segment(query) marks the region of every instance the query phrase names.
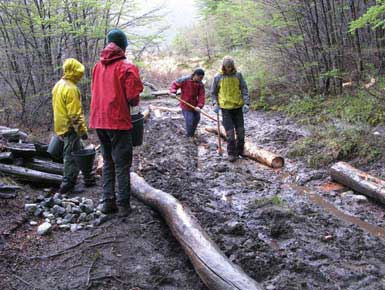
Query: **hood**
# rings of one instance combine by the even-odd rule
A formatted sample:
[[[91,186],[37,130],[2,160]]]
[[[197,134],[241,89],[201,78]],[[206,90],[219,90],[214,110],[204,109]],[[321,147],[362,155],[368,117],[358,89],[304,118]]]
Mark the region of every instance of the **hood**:
[[[114,43],[110,43],[103,49],[100,55],[100,60],[103,65],[107,65],[121,59],[125,59],[126,58],[125,53],[121,48]]]
[[[80,62],[73,58],[70,58],[65,60],[63,66],[63,70],[64,74],[63,75],[63,79],[69,80],[74,82],[77,83],[82,77],[84,73],[85,68],[84,67]]]

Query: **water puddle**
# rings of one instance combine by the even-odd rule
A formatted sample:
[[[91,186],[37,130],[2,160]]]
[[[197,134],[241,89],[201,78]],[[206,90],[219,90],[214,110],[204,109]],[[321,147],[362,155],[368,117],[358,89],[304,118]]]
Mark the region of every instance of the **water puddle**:
[[[357,217],[352,216],[345,213],[340,210],[331,203],[319,195],[313,192],[308,188],[294,184],[290,184],[288,187],[295,190],[301,194],[305,196],[313,203],[320,206],[333,215],[338,218],[352,224],[356,225],[376,237],[385,238],[385,228],[380,227],[369,223],[364,221]]]

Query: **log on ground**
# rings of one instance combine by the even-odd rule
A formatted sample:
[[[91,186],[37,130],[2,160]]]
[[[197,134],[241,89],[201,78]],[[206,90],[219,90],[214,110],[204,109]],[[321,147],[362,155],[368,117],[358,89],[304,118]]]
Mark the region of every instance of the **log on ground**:
[[[234,264],[222,253],[218,247],[209,237],[199,224],[188,208],[184,207],[180,202],[171,195],[160,190],[155,189],[145,182],[145,180],[134,173],[131,173],[131,188],[133,195],[144,203],[158,211],[167,223],[176,239],[177,239],[190,259],[196,271],[206,286],[211,290],[261,290],[260,285],[248,276],[241,268]]]
[[[160,91],[155,91],[151,92],[151,95],[158,97],[159,96],[168,96],[169,94],[169,90],[158,90]]]
[[[17,166],[12,165],[0,164],[0,172],[4,173],[4,174],[13,176],[18,179],[24,181],[38,184],[42,184],[59,185],[62,180],[62,176],[54,174],[42,172],[40,171],[29,169],[23,167]]]
[[[338,162],[331,167],[330,172],[331,175],[334,180],[353,189],[354,190],[385,204],[385,181],[376,177],[370,175],[353,167],[345,162]]]
[[[150,111],[154,111],[157,110],[165,112],[180,113],[182,111],[181,108],[174,108],[176,107],[172,108],[170,107],[158,106],[150,105],[149,107]]]
[[[247,140],[245,143],[244,152],[244,156],[257,161],[261,163],[269,166],[273,168],[282,168],[284,165],[284,159],[283,157],[276,154],[268,151],[264,149],[259,148]],[[218,131],[216,127],[206,127],[205,130],[210,133],[217,134],[218,134]],[[220,130],[220,134],[222,138],[226,140],[226,134],[225,129],[221,126]]]
[[[0,155],[0,162],[3,163],[12,163],[13,161],[13,156],[12,152],[1,152]]]
[[[4,147],[13,153],[15,157],[32,157],[36,155],[37,153],[36,149],[34,144],[30,143],[7,143]]]
[[[40,171],[59,175],[63,175],[64,165],[60,163],[54,162],[46,159],[40,158],[32,158],[32,159],[25,162],[25,167],[36,170]]]

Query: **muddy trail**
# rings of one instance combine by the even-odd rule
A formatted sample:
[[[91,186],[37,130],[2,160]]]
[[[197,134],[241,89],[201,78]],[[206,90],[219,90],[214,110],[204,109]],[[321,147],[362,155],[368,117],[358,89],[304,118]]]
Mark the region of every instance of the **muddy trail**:
[[[225,156],[219,156],[216,151],[216,137],[204,131],[203,126],[214,124],[202,116],[198,136],[193,139],[184,137],[184,124],[181,113],[153,112],[145,127],[145,140],[143,146],[136,150],[133,169],[146,179],[152,186],[173,195],[190,208],[203,227],[226,255],[268,290],[327,289],[367,289],[372,290],[385,289],[385,241],[384,208],[372,201],[358,202],[348,189],[331,182],[326,169],[314,170],[306,167],[304,161],[287,159],[284,169],[274,170],[251,160],[243,159],[230,164]],[[193,267],[168,229],[157,213],[133,199],[134,213],[128,218],[113,217],[101,225],[75,232],[65,232],[55,228],[50,236],[40,237],[36,235],[36,227],[28,224],[32,218],[23,211],[23,204],[42,191],[27,187],[15,200],[0,201],[1,234],[0,245],[0,271],[1,289],[126,289],[201,290],[206,289],[194,271]],[[246,119],[246,135],[254,143],[285,156],[290,144],[309,133],[284,116],[276,113],[250,112]],[[176,107],[175,100],[162,99],[144,102],[143,106],[154,105]],[[100,187],[93,187],[83,194],[97,202],[100,194]],[[374,164],[371,173],[378,173]]]

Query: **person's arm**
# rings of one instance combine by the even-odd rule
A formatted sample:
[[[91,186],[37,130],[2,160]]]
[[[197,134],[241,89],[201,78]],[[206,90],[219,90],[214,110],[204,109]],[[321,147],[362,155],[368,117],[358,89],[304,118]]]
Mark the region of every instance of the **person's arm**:
[[[198,99],[197,107],[201,108],[202,109],[204,107],[205,103],[205,89],[203,83],[201,83],[199,88]]]
[[[178,89],[182,89],[184,82],[190,78],[188,77],[181,77],[177,79],[171,84],[170,91],[171,94],[176,94]]]
[[[141,80],[140,77],[138,69],[134,66],[131,66],[126,72],[125,85],[125,89],[127,101],[128,102],[130,106],[138,106],[139,104],[140,98],[139,94],[143,91],[143,85]]]
[[[210,95],[214,106],[218,106],[218,100],[219,86],[220,76],[218,75],[214,77],[211,87],[210,91]]]
[[[82,107],[81,99],[79,90],[77,88],[75,89],[69,89],[66,98],[66,108],[68,116],[69,119],[73,127],[79,136],[82,136],[87,134],[87,128],[85,118]]]
[[[250,103],[249,100],[248,88],[246,83],[241,73],[239,73],[240,85],[240,87],[244,104],[246,104],[248,107]]]

